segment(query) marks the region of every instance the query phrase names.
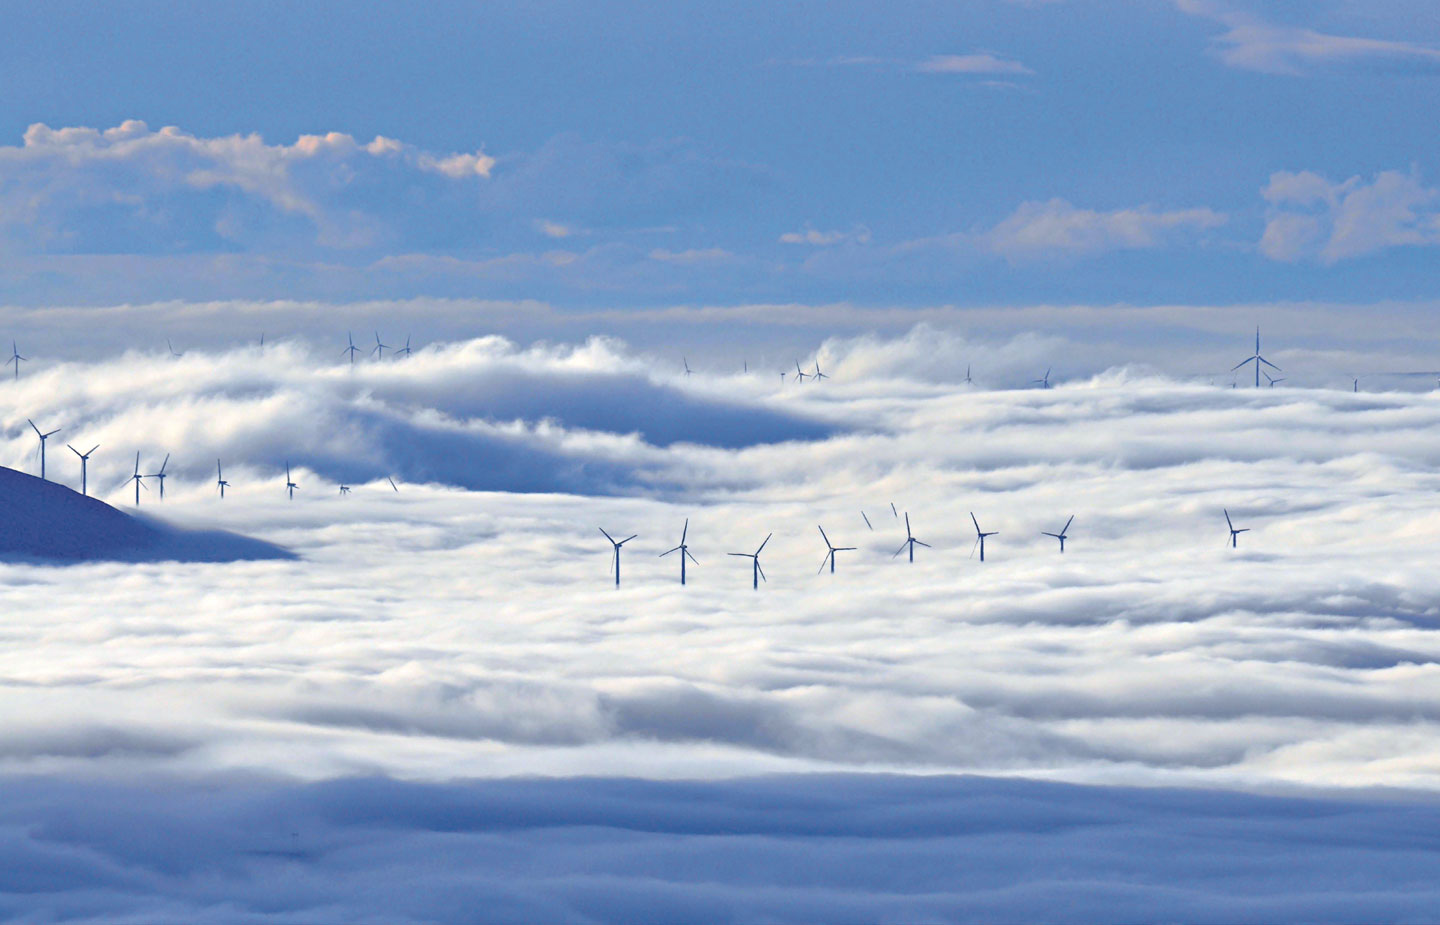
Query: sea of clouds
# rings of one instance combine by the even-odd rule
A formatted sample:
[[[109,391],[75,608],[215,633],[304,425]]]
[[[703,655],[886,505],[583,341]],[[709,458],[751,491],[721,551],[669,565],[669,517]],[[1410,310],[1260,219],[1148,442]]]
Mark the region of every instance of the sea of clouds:
[[[496,336],[427,345],[406,359],[356,362],[300,341],[45,364],[6,384],[0,464],[37,471],[30,417],[48,430],[51,477],[78,484],[78,463],[60,440],[90,448],[92,493],[128,507],[136,452],[146,474],[171,453],[163,507],[153,484],[140,508],[183,526],[228,529],[289,547],[298,559],[220,564],[0,565],[6,617],[0,624],[0,857],[7,858],[0,911],[33,918],[412,921],[498,919],[1422,918],[1434,907],[1436,790],[1440,788],[1440,581],[1432,562],[1440,525],[1440,393],[1303,388],[1243,389],[1115,369],[1035,390],[961,384],[969,363],[1017,372],[1045,359],[1045,339],[1019,337],[986,354],[924,327],[899,337],[835,337],[802,359],[832,377],[799,385],[773,371],[683,374],[617,339],[521,345]],[[684,588],[672,555],[687,517],[694,563]],[[618,590],[601,528],[628,537]],[[745,558],[771,533],[758,592]],[[900,557],[906,511],[925,549]],[[970,514],[995,535],[979,563]],[[843,551],[830,575],[819,525]],[[1047,536],[1075,514],[1065,554]],[[1247,532],[1231,550],[1223,510]],[[286,461],[300,487],[292,502],[283,490]],[[217,498],[216,459],[233,487]]]

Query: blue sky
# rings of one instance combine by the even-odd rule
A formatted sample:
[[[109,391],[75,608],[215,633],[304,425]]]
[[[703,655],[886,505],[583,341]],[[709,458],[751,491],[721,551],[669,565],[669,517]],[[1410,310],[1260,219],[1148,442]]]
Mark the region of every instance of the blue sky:
[[[1440,12],[1424,3],[1164,1],[1130,2],[961,0],[911,3],[433,4],[54,4],[12,7],[0,63],[0,302],[25,305],[223,298],[529,297],[573,307],[847,301],[863,305],[1206,304],[1321,299],[1345,302],[1432,300],[1434,248],[1440,244],[1440,166],[1434,163]]]

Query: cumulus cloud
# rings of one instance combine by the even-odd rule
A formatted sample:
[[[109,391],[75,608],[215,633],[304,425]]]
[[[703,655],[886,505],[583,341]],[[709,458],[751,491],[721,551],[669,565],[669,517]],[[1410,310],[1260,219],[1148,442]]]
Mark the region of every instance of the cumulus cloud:
[[[1057,198],[1044,202],[1026,202],[1007,218],[983,235],[982,241],[987,248],[1009,259],[1026,259],[1050,256],[1088,256],[1112,251],[1157,248],[1185,235],[1216,228],[1226,223],[1227,215],[1207,208],[1162,211],[1151,206],[1103,211],[1077,208],[1066,200]]]
[[[1219,0],[1175,0],[1182,11],[1218,22],[1227,30],[1216,39],[1221,60],[1233,68],[1275,74],[1301,75],[1323,70],[1364,67],[1406,71],[1440,72],[1440,48],[1406,41],[1329,34],[1298,26],[1278,24]]]
[[[1274,173],[1262,193],[1268,205],[1266,227],[1259,245],[1262,254],[1279,261],[1317,260],[1329,264],[1397,247],[1440,245],[1440,190],[1425,186],[1415,172],[1382,171],[1369,181],[1357,176],[1339,183],[1311,171]]]

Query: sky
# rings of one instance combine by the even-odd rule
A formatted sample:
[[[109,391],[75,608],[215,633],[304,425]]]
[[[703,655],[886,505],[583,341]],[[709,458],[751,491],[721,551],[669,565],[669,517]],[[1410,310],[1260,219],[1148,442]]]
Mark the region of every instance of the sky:
[[[560,308],[851,302],[869,307],[1163,304],[1224,305],[1305,301],[1434,303],[1433,249],[1440,241],[1440,185],[1433,153],[1434,81],[1440,72],[1440,13],[1424,0],[1272,2],[919,0],[896,7],[870,3],[573,4],[563,3],[306,4],[55,3],[14,13],[0,47],[0,304],[92,304],[218,299],[351,301],[427,297],[543,300]]]
[[[1415,920],[1435,908],[1440,653],[1434,549],[1440,413],[1434,261],[1440,241],[1440,164],[1434,164],[1440,9],[1419,0],[951,0],[945,3],[0,3],[0,341],[13,340],[0,394],[0,499],[11,516],[0,553],[0,917],[32,921],[233,921]],[[85,491],[143,523],[124,527],[81,496],[81,452],[91,447]],[[42,536],[59,536],[80,561],[36,561]],[[619,587],[606,531],[628,537]],[[695,557],[682,587],[673,548],[683,535]],[[111,550],[125,530],[151,538],[122,557]],[[763,544],[764,581],[754,589],[749,554]],[[44,485],[34,427],[50,432]]]

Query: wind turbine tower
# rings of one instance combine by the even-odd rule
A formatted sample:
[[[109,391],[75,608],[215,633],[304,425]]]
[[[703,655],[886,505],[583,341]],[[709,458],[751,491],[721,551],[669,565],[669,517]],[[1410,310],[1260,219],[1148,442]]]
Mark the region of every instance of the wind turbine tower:
[[[599,529],[613,547],[612,563],[615,577],[615,584],[617,588],[620,586],[620,551],[623,546],[638,535],[632,535],[623,540],[617,541],[606,531],[602,528]]]
[[[680,557],[681,567],[680,574],[682,586],[686,584],[686,557],[697,564],[699,561],[694,559],[693,555],[689,553],[686,538],[688,534],[688,518],[687,518],[682,529],[682,536],[680,542],[677,546],[659,555],[661,558],[677,551],[681,553]]]
[[[822,527],[816,525],[828,550],[826,557],[823,559],[817,574],[823,572],[828,561],[831,574],[835,574],[835,554],[839,551],[854,551],[857,547],[834,547],[829,540]]]
[[[924,546],[931,549],[930,545],[923,542],[913,537],[907,511],[904,516],[907,535],[907,539],[897,551],[892,555],[892,559],[908,549],[909,555],[909,562],[913,563],[914,549],[916,545]]]
[[[1254,375],[1254,388],[1260,388],[1261,365],[1268,366],[1278,372],[1282,369],[1261,356],[1260,339],[1260,330],[1257,325],[1255,344],[1255,351],[1253,355],[1232,368],[1232,372],[1238,371],[1246,365],[1253,362],[1255,366]]]
[[[1050,536],[1058,539],[1060,546],[1060,553],[1063,554],[1065,550],[1065,543],[1069,527],[1073,521],[1075,515],[1071,515],[1062,529],[1059,533],[1053,533],[1042,531],[1042,535]]]
[[[1228,508],[1224,512],[1230,535],[1230,545],[1234,548],[1238,548],[1238,534],[1245,532],[1249,532],[1250,528],[1234,528],[1233,523],[1228,513]]]
[[[137,450],[134,473],[129,480],[133,480],[135,484],[135,504],[138,508],[140,504],[140,492],[143,485],[143,480],[146,476],[140,475],[139,470],[140,454]]]
[[[981,562],[985,562],[985,539],[990,536],[998,535],[998,531],[987,532],[983,532],[980,528],[973,512],[971,512],[972,522],[976,528],[977,538],[976,544],[979,549]],[[972,547],[972,556],[974,552],[974,547]]]
[[[47,432],[41,432],[31,419],[26,418],[36,433],[40,440],[40,476],[43,481],[46,477],[46,442],[49,436],[59,432],[60,428]]]
[[[765,576],[759,562],[759,556],[765,546],[773,534],[768,534],[766,538],[754,553],[728,553],[731,556],[752,558],[753,562],[752,581],[752,587],[757,590],[759,581],[764,580],[768,581]]]
[[[82,454],[72,446],[67,444],[67,447],[71,449],[80,459],[82,466],[82,496],[88,496],[88,459],[93,452],[98,448],[98,444],[85,453]]]

